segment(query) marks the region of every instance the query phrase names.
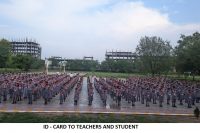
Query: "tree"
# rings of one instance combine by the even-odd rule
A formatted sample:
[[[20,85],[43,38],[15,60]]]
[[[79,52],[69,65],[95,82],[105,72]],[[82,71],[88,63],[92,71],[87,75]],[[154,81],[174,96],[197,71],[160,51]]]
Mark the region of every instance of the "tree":
[[[179,45],[175,48],[176,64],[176,68],[179,73],[190,72],[191,72],[193,76],[193,81],[195,77],[195,75],[200,73],[200,33],[197,32],[192,35],[186,36],[185,35],[181,35],[180,40],[178,42]]]
[[[13,64],[13,66],[22,70],[27,71],[31,68],[31,66],[33,63],[33,57],[32,57],[29,55],[15,55],[17,56],[13,56],[12,60]]]
[[[141,68],[143,68],[143,71],[148,72],[150,72],[154,77],[154,74],[160,74],[161,72],[165,72],[170,70],[171,65],[170,60],[172,52],[172,46],[171,46],[169,41],[164,41],[162,38],[154,36],[155,37],[148,37],[146,36],[141,38],[139,44],[136,49],[136,53],[138,57],[137,59],[137,63],[139,63]]]
[[[101,63],[100,67],[102,71],[106,71],[117,72],[126,72],[126,73],[135,71],[135,65],[133,61],[134,60],[116,60],[108,59],[106,60],[101,62]]]
[[[4,39],[3,39],[1,40],[0,41],[0,68],[7,67],[7,65],[10,59],[11,55],[11,44],[9,43],[10,42]]]
[[[101,62],[100,67],[101,71],[109,71],[110,70],[108,61],[105,60]]]
[[[31,69],[39,69],[44,68],[45,64],[45,61],[40,59],[34,58],[32,58]]]
[[[66,65],[68,70],[72,70],[85,71],[96,71],[98,69],[99,65],[98,61],[94,60],[82,60],[74,59],[76,60],[72,60],[68,61]]]

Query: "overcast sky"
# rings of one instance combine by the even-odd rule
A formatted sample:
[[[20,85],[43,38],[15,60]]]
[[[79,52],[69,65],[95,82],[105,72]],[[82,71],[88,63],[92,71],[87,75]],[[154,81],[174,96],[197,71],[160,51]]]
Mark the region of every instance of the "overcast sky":
[[[111,51],[119,50],[124,51],[134,51],[139,41],[142,36],[160,36],[165,40],[169,40],[173,46],[177,45],[176,41],[180,38],[180,34],[188,35],[200,30],[200,14],[199,16],[200,8],[200,0],[0,0],[0,38],[15,39],[22,38],[26,38],[26,37],[35,39],[42,45],[42,58],[52,56],[60,56],[68,58],[83,58],[83,56],[94,56],[95,59],[103,60],[105,55],[106,50]]]

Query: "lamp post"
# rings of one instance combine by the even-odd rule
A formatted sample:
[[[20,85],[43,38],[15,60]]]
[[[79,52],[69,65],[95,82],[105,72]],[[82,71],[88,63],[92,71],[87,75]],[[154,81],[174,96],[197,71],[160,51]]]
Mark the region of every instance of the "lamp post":
[[[63,62],[64,72],[65,74],[66,70],[66,63],[68,63],[64,60]]]
[[[66,64],[64,63],[63,62],[64,72],[65,74],[65,68]]]

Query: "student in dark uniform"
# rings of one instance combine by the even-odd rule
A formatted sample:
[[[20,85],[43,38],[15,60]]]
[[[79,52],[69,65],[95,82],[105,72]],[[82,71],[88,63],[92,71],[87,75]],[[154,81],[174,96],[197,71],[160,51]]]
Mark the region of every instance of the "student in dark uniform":
[[[62,90],[60,93],[60,104],[63,104],[64,100],[64,92]]]
[[[149,107],[150,106],[149,102],[150,104],[150,92],[151,91],[147,90],[146,95],[146,107]]]
[[[78,91],[77,93],[78,89],[79,88],[76,88],[74,98],[74,105],[77,105],[78,104],[79,96]]]
[[[14,90],[14,84],[13,82],[10,86],[9,91],[9,99],[11,99],[12,101]]]
[[[88,105],[92,106],[90,105],[92,105],[93,97],[93,93],[91,91],[89,94],[89,101]]]
[[[153,104],[158,104],[156,103],[156,99],[157,99],[156,91],[154,90],[152,91],[152,99],[153,99]],[[155,88],[154,88],[155,89]]]
[[[103,101],[104,106],[108,105],[107,104],[107,91],[105,89],[102,93]]]
[[[171,98],[170,90],[167,90],[167,95],[166,93],[167,97],[167,105],[171,104],[170,103],[170,96]]]
[[[7,101],[7,92],[8,94],[7,90],[7,81],[5,81],[6,83],[3,84],[3,90],[2,88],[3,94],[3,101]]]
[[[196,98],[196,94],[195,89],[196,88],[192,87],[192,93],[191,91],[192,101],[192,105],[195,105]]]
[[[36,101],[37,99],[38,94],[37,89],[38,86],[36,82],[33,86],[33,101]]]
[[[33,92],[32,91],[32,87],[30,86],[28,86],[27,92],[28,100],[28,104],[32,104],[32,96]]]
[[[172,107],[176,107],[176,102],[177,96],[176,98],[176,94],[175,90],[172,94]]]
[[[12,101],[12,104],[16,104],[17,102],[17,88],[15,87],[14,89]]]
[[[192,108],[192,95],[190,91],[188,95],[188,101],[187,99],[188,103],[188,108]]]
[[[117,105],[120,106],[121,106],[121,99],[122,95],[121,94],[121,90],[118,90],[117,95]]]
[[[144,90],[142,90],[141,95],[141,104],[144,104],[145,97],[145,93]]]
[[[23,93],[22,89],[22,85],[20,83],[18,90],[19,96],[18,100],[21,101],[22,101]]]
[[[44,98],[43,96],[44,100],[44,105],[47,105],[49,97],[49,93],[48,86],[46,84],[44,91]]]
[[[163,92],[160,91],[159,94],[159,106],[162,107],[163,107],[164,96]]]
[[[180,94],[180,105],[183,105],[184,95],[183,91],[181,91]]]
[[[137,92],[133,91],[132,100],[131,98],[132,104],[132,106],[135,106],[136,98],[136,93]]]

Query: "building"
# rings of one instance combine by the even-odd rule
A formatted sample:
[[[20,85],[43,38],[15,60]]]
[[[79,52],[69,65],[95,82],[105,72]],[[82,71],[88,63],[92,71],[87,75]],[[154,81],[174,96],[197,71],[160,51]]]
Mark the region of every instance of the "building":
[[[36,43],[36,41],[31,41],[33,40],[24,39],[26,40],[11,41],[10,44],[11,42],[11,47],[12,47],[11,51],[13,55],[31,55],[31,56],[36,58],[41,59],[41,52],[42,48],[41,48],[40,44]]]
[[[67,61],[78,61],[76,60],[81,61],[86,61],[84,60],[94,61],[94,57],[92,56],[84,56],[83,59],[75,59],[65,58],[58,56],[52,56],[46,59],[50,60],[54,60],[58,62]]]
[[[52,59],[60,61],[61,61],[65,60],[61,57],[59,56],[52,56],[48,59],[51,59],[52,61]]]
[[[93,60],[93,56],[85,56],[84,55],[83,60]]]
[[[105,56],[106,60],[112,59],[110,60],[134,60],[136,58],[136,54],[132,52],[123,52],[119,51],[121,52],[117,51],[115,52],[111,51],[113,52],[107,52],[107,50]]]

